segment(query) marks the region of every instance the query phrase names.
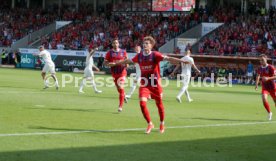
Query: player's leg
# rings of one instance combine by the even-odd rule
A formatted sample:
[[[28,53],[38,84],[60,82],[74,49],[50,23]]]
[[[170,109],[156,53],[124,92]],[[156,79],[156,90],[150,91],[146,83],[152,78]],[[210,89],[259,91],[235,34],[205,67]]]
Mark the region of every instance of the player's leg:
[[[45,64],[42,70],[42,71],[41,75],[44,83],[44,89],[45,89],[49,88],[48,83],[48,81],[46,77],[46,73],[49,71],[49,67],[48,64]]]
[[[80,84],[79,93],[84,93],[83,89],[87,78],[85,77],[84,76]]]
[[[48,84],[48,80],[46,78],[46,72],[41,71],[43,72],[41,74],[44,84],[44,89],[49,88]]]
[[[133,82],[133,84],[131,84],[131,90],[130,91],[126,96],[127,99],[130,99],[133,94],[134,93],[136,88],[137,88],[137,82],[138,82],[136,78]]]
[[[125,80],[125,76],[121,76],[123,77],[118,77],[114,79],[116,87],[117,87],[117,90],[119,94],[119,105],[118,112],[121,112],[122,111],[124,102],[126,102],[125,99],[126,101],[125,97],[124,84]]]
[[[88,76],[89,74],[88,80],[91,84],[96,94],[97,93],[98,95],[98,93],[102,93],[102,91],[98,90],[96,86],[96,84],[94,78],[94,72],[91,70],[87,71],[89,72]]]
[[[271,90],[270,93],[271,96],[274,102],[276,108],[276,91],[275,90]],[[272,120],[272,113],[271,111],[268,115],[268,120]]]
[[[185,76],[185,78],[184,76],[182,81],[183,85],[178,94],[176,98],[179,103],[183,103],[182,102],[181,98],[187,89],[188,87],[189,82],[189,78]]]
[[[95,92],[95,93],[100,94],[98,93],[102,93],[102,91],[98,90],[96,86],[95,80],[94,79],[94,75],[91,75],[93,76],[88,79],[90,81],[93,88]]]
[[[192,99],[191,99],[188,89],[186,89],[185,92],[185,94],[187,98],[188,102],[192,102],[194,100]]]
[[[53,65],[50,65],[49,68],[49,72],[51,73],[51,77],[54,79],[56,88],[58,91],[59,86],[57,77],[56,76],[55,67],[54,63]]]
[[[148,125],[147,126],[145,133],[148,134],[149,134],[154,127],[154,125],[151,120],[149,111],[147,107],[147,104],[148,98],[150,95],[150,90],[148,88],[144,87],[140,87],[139,91],[140,105],[141,111]]]
[[[191,77],[189,75],[187,81],[188,82],[184,82],[187,84],[187,89],[185,90],[185,94],[188,101],[188,102],[192,102],[194,100],[192,99],[191,99],[188,89],[190,82]]]
[[[160,133],[164,133],[165,128],[164,123],[165,123],[164,121],[165,115],[164,104],[163,106],[162,96],[160,97],[156,99],[155,98],[156,105],[158,109],[160,120]]]
[[[268,102],[268,93],[270,93],[266,91],[262,91],[262,98],[263,104],[265,108],[268,113],[268,120],[271,120],[272,118],[272,114],[269,103]]]
[[[52,73],[51,76],[54,80],[55,82],[55,86],[58,91],[59,85],[58,80],[55,73]]]

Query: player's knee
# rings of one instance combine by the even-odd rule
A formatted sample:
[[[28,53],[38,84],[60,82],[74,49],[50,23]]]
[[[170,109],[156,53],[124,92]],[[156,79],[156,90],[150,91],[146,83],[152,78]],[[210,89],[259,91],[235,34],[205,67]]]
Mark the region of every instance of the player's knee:
[[[140,101],[145,102],[147,102],[148,99],[145,97],[140,97]]]

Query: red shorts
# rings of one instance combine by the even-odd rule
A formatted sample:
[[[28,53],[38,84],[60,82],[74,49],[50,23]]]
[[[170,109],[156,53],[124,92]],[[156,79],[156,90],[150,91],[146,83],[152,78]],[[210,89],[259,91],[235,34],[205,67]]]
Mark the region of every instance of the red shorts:
[[[161,100],[163,95],[163,91],[161,87],[140,87],[139,92],[139,97],[142,98],[142,97],[155,99],[156,100]]]
[[[270,90],[262,89],[262,94],[268,94],[266,95],[270,94],[270,96],[274,99],[276,99],[276,90]]]
[[[126,75],[113,75],[113,79],[116,86],[118,89],[118,86],[120,86],[124,85],[126,77]]]

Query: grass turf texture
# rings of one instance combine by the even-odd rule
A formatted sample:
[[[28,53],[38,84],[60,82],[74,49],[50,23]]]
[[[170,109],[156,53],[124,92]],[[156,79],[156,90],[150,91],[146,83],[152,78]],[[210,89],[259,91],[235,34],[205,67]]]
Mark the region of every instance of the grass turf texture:
[[[150,135],[143,134],[146,123],[141,113],[138,100],[137,91],[129,103],[125,105],[123,113],[117,114],[118,96],[115,88],[104,87],[99,89],[104,91],[101,95],[94,94],[91,88],[85,88],[85,94],[78,94],[78,89],[71,84],[57,91],[53,88],[42,90],[43,85],[40,75],[40,71],[9,69],[0,69],[0,105],[1,109],[0,116],[0,161],[103,161],[111,161],[115,160],[126,161],[156,160],[161,161],[181,161],[185,160],[190,161],[275,161],[276,155],[276,122],[265,124],[256,124],[265,121],[267,114],[261,103],[260,91],[256,92],[253,86],[234,86],[230,88],[211,88],[201,87],[189,88],[191,96],[195,101],[187,104],[184,96],[182,105],[176,102],[175,97],[179,90],[176,86],[176,82],[172,81],[169,87],[164,89],[164,103],[166,110],[166,127],[181,126],[183,128],[167,128],[164,134],[159,134],[158,130],[159,122],[159,116],[153,100],[148,103],[152,119],[156,128]],[[58,135],[46,135],[8,136],[6,134],[39,133],[62,132]],[[66,132],[83,131],[91,131],[87,133],[65,134]],[[132,131],[107,131],[117,129],[134,129],[140,128]],[[218,125],[219,124],[223,126],[205,127],[204,125]],[[57,73],[60,81],[62,73]],[[72,75],[82,77],[81,73]],[[276,113],[274,106],[272,106],[272,112]],[[224,126],[226,124],[235,124],[232,126]],[[111,77],[97,75],[95,77]],[[235,126],[244,123],[246,125]],[[247,123],[254,123],[248,126]]]

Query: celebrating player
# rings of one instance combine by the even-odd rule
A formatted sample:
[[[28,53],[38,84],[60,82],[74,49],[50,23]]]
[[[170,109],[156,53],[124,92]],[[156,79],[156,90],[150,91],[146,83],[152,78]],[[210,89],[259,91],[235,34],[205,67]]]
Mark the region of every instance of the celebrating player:
[[[263,104],[268,113],[268,120],[272,120],[272,114],[269,103],[268,102],[268,94],[270,94],[273,99],[275,104],[276,104],[276,90],[274,80],[276,78],[275,75],[275,70],[273,66],[267,63],[267,56],[263,54],[263,55],[260,56],[260,62],[261,66],[258,70],[258,72],[256,80],[256,85],[255,89],[257,90],[260,79],[261,77],[262,85],[262,98]]]
[[[144,51],[141,52],[135,56],[132,60],[128,59],[120,62],[115,63],[111,63],[109,64],[110,66],[115,65],[113,66],[125,64],[138,63],[140,67],[141,71],[141,85],[139,90],[140,104],[141,109],[142,113],[148,124],[146,131],[146,134],[149,134],[154,127],[154,125],[151,120],[147,105],[148,98],[151,96],[152,99],[154,99],[158,108],[160,119],[160,133],[164,133],[165,128],[164,123],[164,116],[165,118],[164,108],[162,100],[162,92],[160,72],[160,62],[163,61],[169,61],[173,63],[183,62],[184,63],[189,63],[185,61],[180,59],[165,56],[160,53],[156,51],[152,51],[152,47],[153,48],[155,44],[155,39],[150,36],[144,38],[143,43]]]
[[[190,97],[188,90],[189,82],[190,84],[191,74],[191,69],[192,67],[197,71],[195,72],[200,73],[200,69],[199,71],[196,65],[195,66],[194,60],[191,56],[191,51],[189,50],[187,50],[186,55],[181,59],[190,63],[188,64],[186,64],[182,63],[177,65],[171,75],[174,75],[179,68],[181,64],[182,70],[182,75],[181,73],[183,86],[181,89],[179,93],[176,98],[179,103],[183,103],[182,102],[181,98],[184,92],[188,100],[188,102],[192,102],[193,101]]]
[[[92,85],[95,92],[96,93],[102,93],[102,91],[98,90],[96,86],[96,84],[94,80],[94,73],[92,69],[93,68],[94,68],[98,71],[100,70],[94,65],[93,56],[96,50],[98,50],[96,47],[95,49],[89,48],[89,53],[87,54],[86,61],[86,67],[84,71],[84,76],[82,81],[80,85],[79,93],[84,93],[83,88],[86,80],[90,81]]]
[[[127,104],[127,98],[125,97],[124,84],[127,74],[126,67],[128,66],[124,65],[118,65],[120,66],[115,66],[111,67],[111,71],[114,82],[117,88],[118,94],[119,92],[119,105],[118,112],[121,112],[123,109],[123,105],[125,101]],[[104,64],[108,66],[110,62],[111,63],[115,63],[119,61],[125,60],[128,58],[127,55],[126,51],[119,48],[119,40],[117,39],[113,39],[112,44],[113,49],[109,50],[106,55],[105,59]]]
[[[34,54],[32,55],[42,57],[45,63],[45,64],[42,71],[41,75],[44,82],[45,87],[43,88],[45,89],[49,88],[49,83],[46,76],[46,73],[50,72],[51,73],[51,77],[53,78],[55,82],[55,86],[58,91],[59,86],[58,84],[58,80],[56,76],[55,67],[55,65],[53,61],[52,60],[50,52],[49,52],[46,50],[45,50],[44,46],[40,46],[39,49],[40,53],[38,54]]]
[[[135,65],[136,71],[135,75],[135,79],[131,87],[131,90],[130,91],[126,96],[127,99],[130,99],[136,88],[138,83],[140,83],[141,77],[141,72],[139,64],[136,63]],[[141,51],[141,46],[136,46],[135,49],[135,51],[138,55]]]

